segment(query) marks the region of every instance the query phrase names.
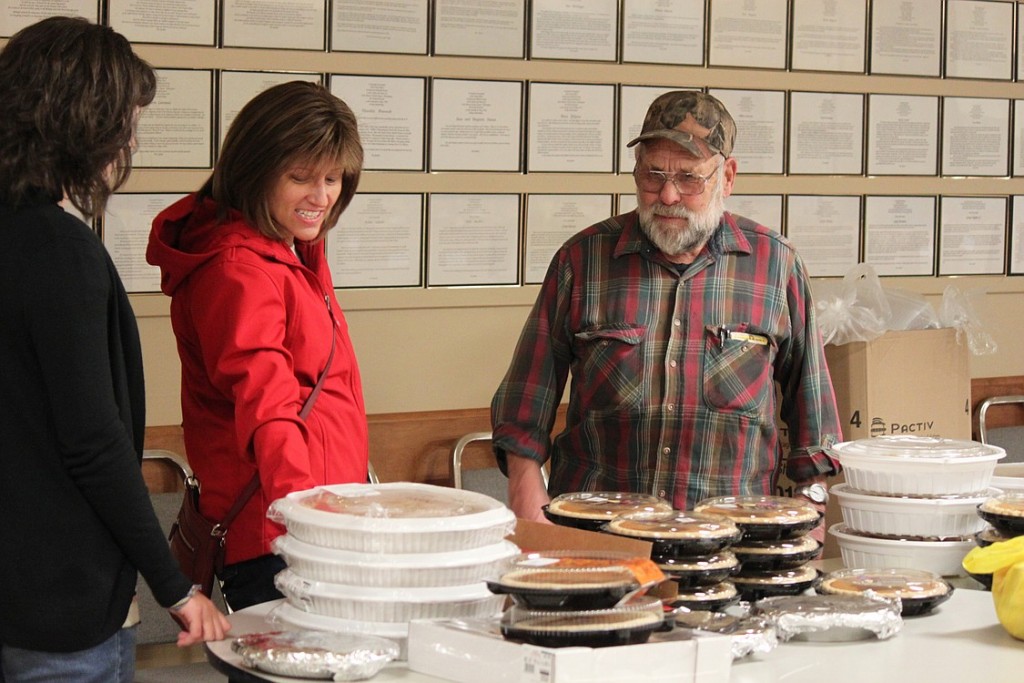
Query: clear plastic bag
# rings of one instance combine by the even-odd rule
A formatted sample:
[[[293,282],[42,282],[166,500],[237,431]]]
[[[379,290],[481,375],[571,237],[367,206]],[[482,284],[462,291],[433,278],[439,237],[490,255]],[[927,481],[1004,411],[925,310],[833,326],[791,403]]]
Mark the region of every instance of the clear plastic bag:
[[[824,343],[840,345],[858,341],[869,341],[882,335],[888,330],[887,323],[891,314],[889,303],[883,292],[879,279],[873,268],[867,264],[859,264],[846,273],[842,281],[834,283],[824,283],[816,303],[817,321]]]
[[[878,276],[872,266],[862,263],[850,269],[841,281],[822,283],[817,292],[815,305],[818,325],[824,343],[838,345],[859,341],[870,341],[891,330],[915,330],[948,327],[956,328],[959,343],[966,342],[972,355],[993,354],[998,346],[985,330],[972,304],[972,295],[965,294],[952,285],[948,286],[943,293],[941,312],[937,312],[924,296],[915,292],[893,288],[884,289]]]
[[[957,329],[957,341],[962,344],[965,338],[972,355],[988,355],[996,352],[999,347],[990,334],[983,329],[983,325],[973,305],[973,299],[977,296],[985,294],[985,292],[976,290],[969,292],[964,292],[951,285],[944,290],[939,318],[943,327],[953,327]]]

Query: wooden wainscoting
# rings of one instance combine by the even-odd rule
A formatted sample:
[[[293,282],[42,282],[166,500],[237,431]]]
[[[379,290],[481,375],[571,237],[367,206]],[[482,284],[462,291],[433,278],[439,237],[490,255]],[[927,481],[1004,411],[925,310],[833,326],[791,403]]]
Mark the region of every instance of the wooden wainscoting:
[[[370,459],[381,481],[409,481],[445,485],[452,484],[451,450],[457,440],[467,433],[491,431],[489,408],[471,409],[377,414],[368,416],[370,451]],[[162,448],[181,454],[185,453],[180,425],[147,427],[145,448]],[[494,467],[494,462],[488,442],[476,442],[465,449],[462,466],[467,469]],[[163,488],[161,482],[153,479],[164,475],[152,467],[144,467],[144,473],[151,490],[175,490]],[[558,429],[564,424],[564,406],[556,423]],[[171,479],[167,485],[176,485]]]

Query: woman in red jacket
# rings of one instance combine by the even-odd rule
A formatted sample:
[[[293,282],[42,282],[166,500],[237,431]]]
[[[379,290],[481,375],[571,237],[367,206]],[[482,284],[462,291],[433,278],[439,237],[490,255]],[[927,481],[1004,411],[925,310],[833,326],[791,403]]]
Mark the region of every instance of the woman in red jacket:
[[[154,221],[147,252],[147,261],[162,268],[162,291],[172,297],[171,318],[182,366],[182,406],[184,439],[188,459],[202,486],[200,510],[211,519],[222,519],[256,471],[261,485],[232,524],[227,537],[225,566],[220,576],[225,597],[233,610],[281,597],[272,580],[285,563],[271,552],[270,541],[284,530],[265,516],[270,502],[289,493],[325,484],[367,481],[368,457],[367,426],[358,367],[344,318],[336,300],[322,241],[356,193],[363,157],[355,117],[347,105],[320,85],[296,81],[272,87],[251,100],[237,115],[227,134],[212,176],[199,191],[166,208]],[[324,382],[311,412],[304,420],[299,413],[326,367]]]

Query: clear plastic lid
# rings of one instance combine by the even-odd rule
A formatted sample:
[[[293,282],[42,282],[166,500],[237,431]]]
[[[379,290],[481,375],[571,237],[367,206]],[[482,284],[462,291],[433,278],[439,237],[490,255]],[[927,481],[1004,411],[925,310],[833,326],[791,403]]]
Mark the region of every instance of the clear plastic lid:
[[[981,503],[980,510],[985,512],[1014,517],[1019,517],[1024,518],[1024,492],[1007,492],[992,496]]]
[[[801,522],[809,520],[817,520],[821,514],[811,503],[790,497],[776,496],[722,496],[702,500],[695,507],[696,512],[725,516],[739,524],[784,524]]]
[[[664,574],[650,558],[609,551],[545,551],[521,554],[513,559],[510,568],[494,582],[500,586],[514,588],[543,589],[595,588],[599,587],[628,585],[637,586],[651,586],[665,579]]]
[[[738,592],[734,584],[729,581],[725,581],[708,586],[698,586],[687,589],[680,589],[674,599],[676,601],[692,602],[711,601],[716,601],[728,599],[732,599],[738,596]]]
[[[731,568],[739,566],[739,560],[732,551],[723,551],[715,554],[687,557],[666,559],[658,564],[661,569],[677,572],[686,571],[704,571],[722,568]]]
[[[324,486],[292,493],[273,502],[268,511],[268,518],[283,524],[293,521],[334,529],[379,532],[435,532],[482,528],[494,525],[514,525],[515,515],[499,501],[477,492],[419,483],[396,482],[379,484],[344,484]]]
[[[664,611],[662,603],[657,597],[640,596],[608,609],[568,611],[535,610],[514,604],[506,613],[503,622],[520,630],[540,632],[545,631],[560,631],[569,632],[598,631],[659,625],[664,621]]]
[[[826,574],[819,585],[820,592],[834,594],[858,594],[870,591],[877,595],[887,598],[911,599],[945,595],[952,590],[951,585],[935,573],[921,569],[891,567],[893,568],[850,568],[833,571]]]
[[[668,511],[672,510],[671,504],[665,500],[654,495],[631,492],[609,492],[574,492],[558,495],[549,502],[548,511],[553,514],[569,517],[600,520],[605,519],[609,520],[621,514],[634,511],[639,512]]]
[[[696,512],[671,510],[624,513],[616,517],[605,525],[604,529],[615,534],[662,540],[686,540],[720,538],[724,537],[739,539],[741,532],[735,523],[727,517]]]
[[[996,460],[1005,456],[1005,451],[1000,447],[967,440],[958,440],[938,437],[908,436],[883,436],[862,439],[835,444],[829,452],[842,462],[844,458],[895,458],[926,461],[945,460],[967,461],[976,460]]]
[[[737,584],[745,584],[779,586],[815,581],[819,574],[818,570],[810,566],[802,566],[796,568],[773,571],[743,572],[732,577],[731,581]]]
[[[821,543],[807,535],[791,539],[773,540],[755,540],[743,541],[733,546],[734,553],[742,554],[765,554],[790,555],[817,552],[821,547]]]

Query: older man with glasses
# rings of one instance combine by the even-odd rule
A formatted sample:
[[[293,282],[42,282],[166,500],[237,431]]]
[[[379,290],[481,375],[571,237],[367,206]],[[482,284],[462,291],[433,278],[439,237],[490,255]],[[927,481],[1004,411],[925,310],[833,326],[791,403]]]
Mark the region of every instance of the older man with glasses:
[[[731,156],[737,127],[721,101],[698,91],[672,91],[657,98],[649,107],[640,135],[628,144],[635,149],[637,210],[605,220],[573,236],[554,255],[507,372],[492,402],[493,447],[509,478],[510,504],[519,517],[544,522],[542,507],[556,494],[578,491],[630,491],[658,495],[685,511],[706,497],[725,495],[772,495],[781,472],[797,484],[794,493],[823,508],[827,498],[825,479],[839,468],[824,450],[842,436],[805,267],[790,243],[775,231],[723,210],[737,175],[737,160]],[[565,429],[552,436],[556,414],[571,373]],[[780,415],[788,427],[789,448],[784,454],[776,420]],[[540,470],[550,462],[550,484],[545,488]],[[811,532],[821,541],[824,529]]]

